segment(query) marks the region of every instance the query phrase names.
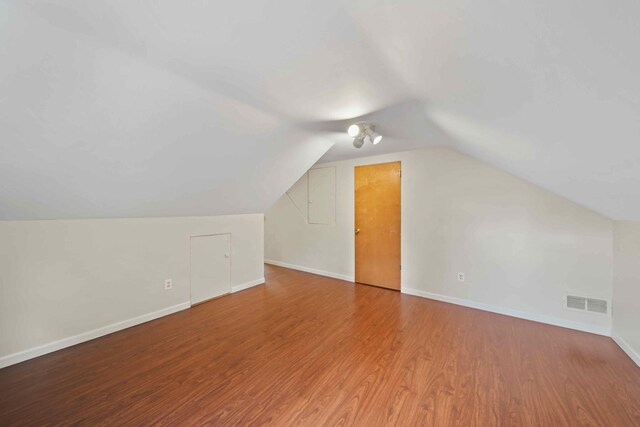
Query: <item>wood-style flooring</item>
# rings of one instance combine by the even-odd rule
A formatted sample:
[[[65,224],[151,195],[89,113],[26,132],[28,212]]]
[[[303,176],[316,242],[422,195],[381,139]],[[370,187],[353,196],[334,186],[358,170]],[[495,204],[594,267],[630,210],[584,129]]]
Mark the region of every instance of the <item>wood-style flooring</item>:
[[[610,338],[517,319],[287,269],[266,266],[267,284],[216,299],[188,310],[0,370],[0,426],[62,424],[133,426],[157,424],[171,425],[378,426],[640,426],[640,370]]]

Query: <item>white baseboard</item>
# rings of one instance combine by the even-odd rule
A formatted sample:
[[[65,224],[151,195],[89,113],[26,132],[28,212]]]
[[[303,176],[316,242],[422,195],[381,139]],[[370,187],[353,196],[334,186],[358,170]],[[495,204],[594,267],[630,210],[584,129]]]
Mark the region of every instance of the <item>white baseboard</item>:
[[[265,277],[258,279],[238,285],[234,286],[232,286],[231,293],[233,293],[247,289],[258,285],[265,284]]]
[[[115,323],[70,337],[65,338],[26,350],[4,356],[0,358],[0,368],[2,368],[15,364],[68,347],[125,329],[189,308],[190,302],[184,302],[179,304],[156,311]]]
[[[611,332],[610,328],[600,327],[578,322],[571,321],[544,315],[530,313],[503,307],[495,306],[470,300],[448,296],[410,288],[402,288],[401,292],[407,294],[472,308],[509,316],[533,321],[567,328],[592,333],[605,336],[611,336]]]
[[[612,338],[627,355],[640,367],[640,354],[633,349],[626,341],[620,337],[612,333]]]
[[[273,260],[265,260],[263,261],[267,264],[283,267],[310,273],[329,277],[350,282],[354,282],[355,278],[352,276],[344,275],[316,269],[302,266],[295,265]]]

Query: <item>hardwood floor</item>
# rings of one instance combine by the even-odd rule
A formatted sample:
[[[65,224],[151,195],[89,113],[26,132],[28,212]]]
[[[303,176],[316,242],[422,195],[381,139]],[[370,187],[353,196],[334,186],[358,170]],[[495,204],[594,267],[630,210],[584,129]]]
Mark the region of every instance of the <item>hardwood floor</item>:
[[[211,301],[182,312],[0,370],[0,425],[82,424],[87,425],[287,425],[320,426],[331,425],[544,426],[640,426],[640,369],[608,338],[466,308],[277,267],[266,266],[267,284]]]

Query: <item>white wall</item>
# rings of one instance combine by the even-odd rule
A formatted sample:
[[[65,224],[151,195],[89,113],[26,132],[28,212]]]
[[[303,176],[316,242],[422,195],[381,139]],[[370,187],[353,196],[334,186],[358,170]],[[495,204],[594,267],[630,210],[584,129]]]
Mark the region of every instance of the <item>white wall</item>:
[[[614,338],[629,355],[640,365],[640,222],[623,221],[614,223],[614,278],[613,293],[614,303],[613,334]]]
[[[188,302],[190,298],[189,271],[190,236],[232,232],[231,281],[233,286],[259,281],[263,276],[263,214],[212,217],[88,220],[36,221],[0,221],[0,358],[115,323]],[[173,289],[164,291],[165,278],[173,278]]]
[[[613,253],[612,221],[565,199],[449,148],[431,148],[420,150],[318,165],[336,167],[337,193],[336,226],[308,224],[289,198],[284,196],[266,213],[265,234],[265,259],[319,271],[352,280],[354,275],[354,223],[353,166],[400,160],[402,164],[402,286],[404,291],[415,291],[460,299],[486,306],[496,306],[537,319],[607,334],[611,326],[611,316],[565,310],[562,305],[566,291],[611,301]],[[457,282],[457,272],[466,272],[466,282]]]

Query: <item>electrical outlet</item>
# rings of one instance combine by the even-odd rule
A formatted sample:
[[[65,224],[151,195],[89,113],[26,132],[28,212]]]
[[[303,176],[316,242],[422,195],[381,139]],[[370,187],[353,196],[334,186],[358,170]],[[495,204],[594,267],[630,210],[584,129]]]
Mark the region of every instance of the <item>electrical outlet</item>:
[[[169,290],[172,289],[172,279],[166,279],[164,283],[164,288],[165,290]]]
[[[465,281],[465,273],[463,272],[459,272],[458,275],[458,281],[463,282]]]

